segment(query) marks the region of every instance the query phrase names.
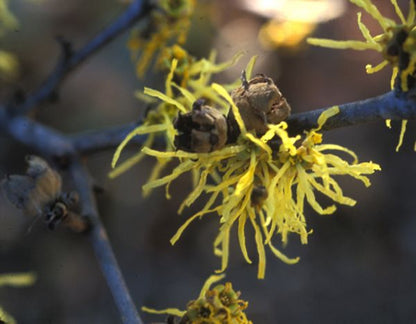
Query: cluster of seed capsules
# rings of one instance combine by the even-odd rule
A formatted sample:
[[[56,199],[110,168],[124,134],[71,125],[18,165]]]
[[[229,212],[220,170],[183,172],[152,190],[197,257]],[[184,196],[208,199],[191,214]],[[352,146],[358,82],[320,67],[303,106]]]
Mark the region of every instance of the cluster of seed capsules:
[[[204,99],[199,99],[193,105],[191,112],[184,114],[179,114],[173,125],[177,129],[178,133],[175,137],[174,143],[177,149],[189,152],[202,153],[208,153],[222,148],[226,145],[236,142],[240,131],[231,109],[227,116],[223,115],[220,111],[205,104]],[[277,124],[284,120],[290,115],[291,109],[288,103],[271,78],[261,74],[257,75],[248,82],[244,71],[242,77],[242,85],[231,93],[231,97],[238,108],[245,125],[247,131],[252,131],[258,136],[263,135],[268,129],[267,124]]]

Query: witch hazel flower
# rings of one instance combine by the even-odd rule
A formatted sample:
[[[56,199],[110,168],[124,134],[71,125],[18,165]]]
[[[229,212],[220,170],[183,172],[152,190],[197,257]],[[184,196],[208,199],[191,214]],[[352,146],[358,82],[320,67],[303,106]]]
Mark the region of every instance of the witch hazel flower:
[[[323,112],[318,120],[318,127],[296,136],[288,135],[288,126],[284,119],[290,114],[290,107],[270,78],[260,75],[250,79],[251,67],[243,79],[243,84],[230,95],[224,87],[215,83],[210,87],[229,104],[229,111],[209,112],[218,109],[202,103],[191,93],[187,94],[186,113],[179,116],[176,122],[175,150],[159,151],[146,146],[141,150],[144,154],[155,157],[159,162],[177,160],[177,166],[167,175],[147,182],[142,188],[146,191],[159,187],[166,186],[166,197],[170,198],[169,187],[174,180],[185,173],[191,173],[194,185],[193,191],[186,197],[179,208],[179,214],[203,195],[208,198],[201,210],[187,219],[172,238],[170,243],[175,244],[185,230],[195,220],[207,215],[217,217],[219,230],[213,244],[214,253],[221,258],[221,266],[218,272],[226,271],[228,265],[231,228],[237,227],[240,249],[246,261],[252,263],[246,247],[245,229],[247,224],[253,227],[258,257],[258,278],[264,278],[266,266],[266,246],[277,257],[286,263],[293,264],[299,261],[298,257],[290,258],[274,245],[277,239],[284,247],[291,232],[297,234],[304,245],[312,231],[307,226],[307,220],[304,212],[305,204],[309,204],[319,215],[333,214],[336,209],[335,203],[351,206],[357,201],[344,195],[342,189],[335,178],[342,175],[353,177],[369,187],[370,182],[367,176],[381,169],[378,164],[371,162],[358,162],[358,157],[350,150],[337,144],[323,144],[320,130],[327,120],[339,112],[339,107],[334,107]],[[320,204],[316,196],[317,191],[335,202],[325,207]],[[228,134],[218,147],[218,137],[219,132]],[[159,98],[177,106],[175,98]],[[242,100],[238,96],[252,95],[259,97]],[[350,161],[343,159],[338,153],[350,156]],[[263,89],[266,99],[259,96],[259,89]],[[252,118],[246,118],[250,107],[255,110],[250,112]],[[258,122],[252,123],[256,117]]]

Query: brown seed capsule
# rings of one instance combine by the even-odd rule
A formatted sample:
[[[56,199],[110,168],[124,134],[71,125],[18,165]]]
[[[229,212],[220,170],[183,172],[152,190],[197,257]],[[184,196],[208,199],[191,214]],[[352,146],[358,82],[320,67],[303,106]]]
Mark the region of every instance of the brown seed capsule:
[[[86,230],[88,226],[86,222],[69,210],[78,202],[78,196],[76,192],[66,193],[61,192],[62,186],[62,181],[60,175],[48,165],[48,163],[40,157],[31,155],[26,158],[28,165],[25,175],[8,175],[1,183],[2,188],[10,202],[30,216],[44,216],[47,224],[50,229],[54,229],[62,221],[65,225],[78,232]]]
[[[262,136],[268,129],[266,124],[277,124],[286,119],[290,114],[291,108],[271,78],[264,75],[257,75],[248,82],[245,75],[245,71],[243,71],[242,78],[242,86],[234,90],[231,94],[233,100],[238,108],[247,130],[249,131],[254,130],[257,136]],[[229,118],[233,119],[232,113]]]
[[[202,153],[206,153],[223,148],[227,141],[227,122],[226,117],[217,110],[206,105],[202,99],[198,99],[193,105],[193,108],[191,112],[184,114],[179,114],[173,125],[178,131],[178,135],[175,136],[174,143],[177,149],[178,149],[190,152]]]

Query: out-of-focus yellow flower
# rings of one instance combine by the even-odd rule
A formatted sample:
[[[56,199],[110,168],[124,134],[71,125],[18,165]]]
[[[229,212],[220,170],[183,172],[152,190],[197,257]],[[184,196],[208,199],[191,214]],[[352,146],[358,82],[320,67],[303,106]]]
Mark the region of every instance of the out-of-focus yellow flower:
[[[201,59],[190,63],[178,70],[178,66],[180,57],[174,58],[171,63],[170,69],[165,84],[165,93],[160,92],[149,88],[145,88],[144,93],[137,93],[138,98],[150,102],[156,102],[158,99],[163,101],[154,109],[150,110],[144,120],[143,124],[134,129],[123,141],[118,147],[114,155],[112,162],[113,171],[109,175],[111,179],[123,173],[141,161],[145,155],[141,150],[140,152],[116,166],[122,151],[129,141],[137,135],[141,135],[146,134],[148,137],[144,144],[145,147],[152,147],[156,136],[163,135],[166,145],[166,151],[171,151],[175,149],[173,145],[176,132],[173,125],[173,121],[179,112],[184,113],[190,111],[193,102],[199,98],[204,98],[209,102],[216,104],[227,109],[228,104],[210,87],[210,80],[212,75],[225,70],[237,62],[243,53],[238,53],[230,60],[220,64],[215,63],[216,57],[216,53],[212,52],[209,59]],[[149,182],[157,178],[170,159],[158,159],[157,163],[150,175]],[[173,81],[176,76],[180,81],[184,81],[182,72],[186,72],[187,78],[185,84],[186,87],[181,87]],[[150,190],[145,190],[144,195],[150,194]],[[180,94],[174,97],[174,89]],[[178,47],[176,51],[181,51]]]
[[[238,237],[242,253],[248,263],[252,263],[246,248],[245,226],[248,221],[255,230],[255,239],[259,256],[258,277],[265,278],[265,244],[269,247],[274,254],[283,261],[290,264],[298,262],[299,258],[290,259],[272,245],[272,239],[276,234],[280,235],[283,244],[287,243],[289,233],[297,233],[302,243],[306,244],[308,235],[312,232],[307,230],[304,209],[305,199],[318,214],[331,214],[337,209],[334,205],[324,208],[317,202],[314,191],[318,191],[338,203],[353,206],[356,202],[352,199],[344,196],[342,190],[333,176],[338,175],[348,175],[362,181],[367,187],[371,184],[366,176],[381,168],[373,162],[359,163],[355,154],[344,147],[332,144],[321,144],[322,136],[318,131],[328,118],[339,112],[339,108],[335,107],[323,113],[318,121],[319,127],[308,132],[303,136],[290,137],[287,132],[287,125],[284,121],[276,125],[268,125],[269,129],[260,139],[247,131],[239,111],[226,90],[218,84],[213,84],[212,88],[231,105],[232,111],[241,133],[236,143],[230,144],[219,150],[208,153],[192,153],[179,150],[175,151],[157,151],[145,146],[141,152],[156,157],[159,161],[169,161],[175,157],[180,163],[169,175],[150,181],[143,186],[144,192],[156,187],[166,186],[167,198],[170,183],[184,173],[192,172],[194,181],[194,189],[183,202],[179,209],[179,214],[186,207],[191,205],[203,192],[209,197],[204,207],[185,222],[171,239],[173,245],[192,221],[206,214],[215,213],[219,216],[220,230],[214,242],[214,253],[222,258],[220,272],[225,270],[228,264],[230,232],[233,225],[238,224]],[[342,151],[351,156],[353,161],[349,163],[333,153],[326,151]],[[173,103],[175,99],[158,97],[166,102]],[[246,76],[250,77],[251,69],[248,69]],[[194,101],[189,100],[188,107]]]
[[[0,51],[0,77],[7,79],[12,79],[16,77],[17,75],[19,66],[17,58],[12,54],[8,52],[1,50]]]
[[[15,17],[10,11],[8,7],[8,0],[0,0],[0,36],[3,36],[5,32],[6,32],[13,29],[18,27],[18,23],[16,18]]]
[[[316,23],[307,22],[299,21],[289,21],[271,20],[263,25],[260,30],[259,35],[259,40],[262,45],[263,46],[268,49],[272,49],[280,47],[297,48],[305,39],[308,36],[314,31],[316,27]]]
[[[161,52],[158,59],[157,63],[157,68],[162,71],[170,70],[171,66],[171,63],[174,59],[178,61],[177,66],[174,72],[174,76],[175,82],[179,84],[181,87],[186,88],[187,86],[187,82],[190,77],[190,68],[193,64],[195,62],[195,58],[188,53],[185,49],[175,43],[174,45],[169,47],[165,47]]]
[[[0,274],[0,287],[4,286],[19,287],[23,287],[33,285],[36,280],[36,275],[30,272],[28,273],[20,273]],[[15,319],[3,309],[0,306],[0,320],[7,324],[16,324]]]
[[[382,15],[375,4],[370,0],[349,0],[363,9],[374,19],[379,23],[384,33],[374,36],[372,36],[370,31],[361,20],[361,12],[357,13],[358,19],[358,26],[365,40],[364,41],[354,40],[339,41],[327,39],[309,38],[308,43],[314,45],[338,49],[374,50],[382,54],[384,60],[376,66],[366,65],[366,72],[370,74],[379,71],[389,64],[393,67],[391,86],[393,88],[395,82],[399,82],[398,84],[402,91],[406,92],[412,84],[416,81],[414,76],[416,67],[416,17],[415,2],[410,0],[409,5],[409,14],[405,17],[396,0],[390,0],[399,19],[398,23],[393,20]],[[406,128],[407,121],[403,119],[399,141],[396,150],[397,152],[402,144],[403,138]],[[395,81],[397,75],[400,79]]]
[[[219,284],[210,290],[211,285],[223,279],[226,275],[213,275],[208,278],[203,287],[198,298],[189,302],[185,311],[174,308],[170,308],[162,310],[154,310],[146,307],[142,307],[143,311],[156,314],[166,314],[181,317],[180,323],[187,324],[253,324],[248,320],[244,310],[248,307],[248,302],[239,299],[241,293],[234,291],[230,282],[225,283],[225,285]]]
[[[0,308],[0,321],[2,321],[2,323],[11,324],[16,324],[16,320],[1,307]]]
[[[134,30],[131,34],[128,43],[128,47],[131,52],[132,58],[136,63],[136,69],[138,77],[142,77],[146,71],[155,53],[167,46],[172,42],[181,45],[185,43],[190,25],[190,20],[194,10],[195,4],[195,0],[180,0],[176,1],[168,0],[158,0],[156,7],[152,12],[147,28],[144,30]]]
[[[23,287],[33,285],[36,280],[36,276],[34,273],[30,272],[28,273],[19,273],[1,274],[0,277],[0,287],[4,286],[19,287]]]
[[[12,79],[16,77],[18,72],[18,61],[14,55],[6,51],[0,49],[0,77],[6,80]],[[4,36],[7,31],[14,29],[18,27],[18,23],[15,17],[8,8],[8,0],[0,0],[0,37]]]

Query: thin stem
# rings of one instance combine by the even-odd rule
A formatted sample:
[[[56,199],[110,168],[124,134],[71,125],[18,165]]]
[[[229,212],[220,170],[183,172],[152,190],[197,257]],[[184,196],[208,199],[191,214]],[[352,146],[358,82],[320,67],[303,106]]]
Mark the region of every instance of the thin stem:
[[[68,74],[72,70],[83,62],[94,53],[103,47],[138,21],[146,16],[151,9],[149,1],[141,0],[135,0],[126,10],[123,14],[118,17],[113,23],[98,34],[82,48],[78,51],[72,52],[68,43],[61,41],[64,53],[62,58],[54,70],[40,88],[36,90],[25,98],[25,100],[17,105],[11,105],[7,108],[15,115],[24,114],[40,103],[54,96],[60,84]]]
[[[85,154],[110,148],[117,146],[131,130],[140,125],[140,123],[130,123],[125,125],[102,130],[75,134],[68,138],[59,132],[25,117],[12,117],[4,110],[0,110],[0,130],[16,140],[41,153],[45,156],[56,157],[64,157],[76,153]],[[397,95],[393,92],[389,92],[380,96],[359,101],[339,105],[340,112],[325,123],[322,129],[327,130],[366,123],[387,120],[385,119],[400,120],[404,119],[411,120],[416,119],[416,103],[413,99]],[[328,108],[322,108],[290,116],[287,121],[290,133],[295,134],[312,128],[317,127],[317,120],[321,113]],[[139,136],[135,140],[141,144],[144,138]]]
[[[70,163],[70,170],[75,186],[80,198],[81,208],[82,212],[81,215],[88,218],[91,222],[92,227],[88,234],[90,239],[97,259],[99,263],[120,313],[124,324],[143,324],[129,293],[128,289],[121,273],[119,266],[115,257],[105,229],[100,219],[98,212],[95,198],[92,190],[92,186],[90,182],[90,176],[84,165],[77,159]]]
[[[92,131],[76,134],[70,138],[76,150],[81,154],[89,154],[94,152],[116,147],[121,143],[128,134],[141,123],[136,122],[132,122],[125,125],[113,127],[101,130],[96,131]],[[135,142],[142,143],[146,136],[139,136],[134,139]]]
[[[0,109],[0,132],[4,133],[15,140],[29,147],[30,149],[40,153],[44,156],[52,158],[58,157],[61,158],[76,153],[71,142],[65,135],[53,129],[34,121],[28,117],[20,116],[15,117],[8,114],[6,109]]]
[[[387,119],[397,120],[401,120],[405,119],[410,120],[416,119],[416,101],[410,97],[406,97],[402,95],[398,95],[394,92],[389,92],[382,95],[364,100],[339,105],[340,112],[328,120],[321,129],[327,130],[379,121],[383,121]],[[72,141],[75,148],[80,152],[85,154],[117,146],[131,130],[140,125],[140,123],[130,123],[123,126],[81,134],[77,134],[72,137]],[[321,113],[328,108],[323,108],[292,115],[287,120],[289,127],[289,131],[292,135],[301,133],[305,130],[317,127],[317,120]],[[144,140],[144,135],[135,137],[135,142],[141,144]]]
[[[389,92],[382,95],[364,100],[339,105],[340,112],[336,115],[328,119],[321,130],[329,130],[348,126],[361,124],[378,121],[383,121],[387,119],[396,120],[404,120],[402,119],[412,120],[416,119],[416,101],[411,97],[406,97],[403,95],[398,95],[394,92]],[[289,128],[291,134],[297,134],[309,129],[317,127],[317,120],[321,113],[328,108],[323,108],[290,116],[287,121]]]

